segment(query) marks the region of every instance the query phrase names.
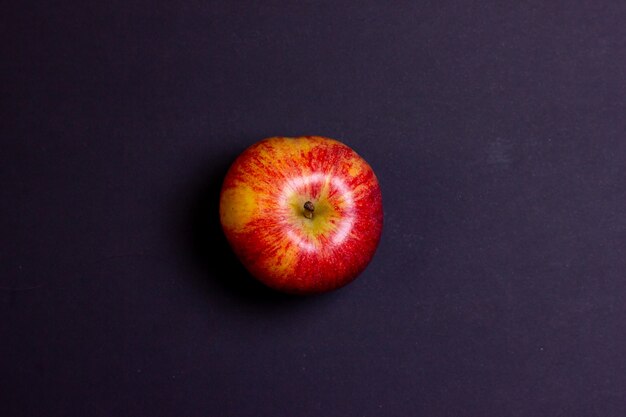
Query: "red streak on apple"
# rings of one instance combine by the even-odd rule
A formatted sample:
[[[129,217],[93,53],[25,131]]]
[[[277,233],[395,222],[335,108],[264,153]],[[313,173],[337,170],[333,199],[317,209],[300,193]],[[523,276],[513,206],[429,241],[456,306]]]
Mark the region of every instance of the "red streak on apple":
[[[371,167],[352,149],[338,141],[321,137],[310,136],[295,138],[276,137],[263,140],[251,146],[238,157],[229,170],[223,184],[220,201],[220,217],[224,232],[232,248],[249,272],[266,285],[281,291],[299,294],[321,293],[346,285],[365,269],[373,256],[381,236],[383,221],[382,199],[379,184]]]

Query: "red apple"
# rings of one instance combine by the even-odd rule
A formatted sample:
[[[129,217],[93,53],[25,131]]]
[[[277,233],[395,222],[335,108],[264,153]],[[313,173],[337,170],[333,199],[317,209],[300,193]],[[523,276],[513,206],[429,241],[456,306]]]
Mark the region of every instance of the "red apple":
[[[369,165],[355,151],[338,141],[321,137],[310,136],[297,138],[275,137],[263,140],[251,146],[238,157],[230,168],[223,183],[220,200],[220,216],[222,227],[231,246],[249,272],[268,286],[281,291],[299,294],[309,294],[329,291],[347,284],[366,268],[376,249],[381,235],[383,220],[382,198],[377,178]]]

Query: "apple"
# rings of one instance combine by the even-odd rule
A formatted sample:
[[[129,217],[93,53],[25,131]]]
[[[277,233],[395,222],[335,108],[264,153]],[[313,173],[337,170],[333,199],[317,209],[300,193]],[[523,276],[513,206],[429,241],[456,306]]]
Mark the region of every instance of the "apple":
[[[220,221],[229,244],[250,273],[266,285],[280,291],[298,294],[310,294],[330,291],[348,284],[364,270],[372,258],[380,239],[383,223],[382,197],[377,178],[368,163],[349,147],[336,140],[315,136],[297,138],[275,137],[265,139],[249,147],[234,161],[224,180],[220,197]]]

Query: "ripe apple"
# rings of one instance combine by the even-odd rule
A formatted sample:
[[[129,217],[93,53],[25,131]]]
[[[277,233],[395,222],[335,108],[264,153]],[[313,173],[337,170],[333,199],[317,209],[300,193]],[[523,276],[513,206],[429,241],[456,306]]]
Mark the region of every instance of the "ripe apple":
[[[225,177],[220,198],[220,220],[226,236],[232,248],[249,272],[268,286],[281,291],[299,294],[321,293],[346,285],[364,270],[374,254],[380,238],[383,222],[382,197],[377,179],[371,167],[355,151],[338,141],[323,137],[310,136],[296,138],[276,137],[265,139],[249,147],[236,159]]]

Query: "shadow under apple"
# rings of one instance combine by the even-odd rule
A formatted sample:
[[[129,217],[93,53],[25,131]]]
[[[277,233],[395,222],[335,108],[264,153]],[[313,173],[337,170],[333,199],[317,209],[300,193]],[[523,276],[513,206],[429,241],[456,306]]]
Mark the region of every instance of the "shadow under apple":
[[[213,293],[216,289],[224,292],[228,296],[244,303],[259,306],[283,307],[294,304],[301,304],[303,300],[311,298],[282,293],[269,288],[253,278],[238,259],[230,247],[222,230],[219,218],[219,201],[222,182],[230,165],[239,153],[226,155],[208,164],[207,168],[198,174],[196,185],[187,201],[189,205],[187,211],[188,215],[184,234],[189,252],[194,262],[200,266],[207,273],[199,275],[206,277],[206,280],[195,275],[196,284],[208,291]]]

